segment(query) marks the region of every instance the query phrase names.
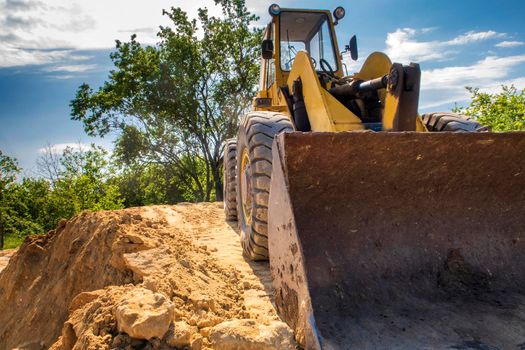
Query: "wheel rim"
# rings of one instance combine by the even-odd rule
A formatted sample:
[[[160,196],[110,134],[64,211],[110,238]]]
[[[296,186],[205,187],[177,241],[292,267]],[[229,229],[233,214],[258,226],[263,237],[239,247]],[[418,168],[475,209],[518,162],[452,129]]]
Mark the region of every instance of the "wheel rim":
[[[244,221],[247,225],[251,224],[252,216],[252,203],[250,174],[251,170],[250,162],[248,152],[246,148],[243,152],[240,171],[241,193],[242,208],[243,212]]]

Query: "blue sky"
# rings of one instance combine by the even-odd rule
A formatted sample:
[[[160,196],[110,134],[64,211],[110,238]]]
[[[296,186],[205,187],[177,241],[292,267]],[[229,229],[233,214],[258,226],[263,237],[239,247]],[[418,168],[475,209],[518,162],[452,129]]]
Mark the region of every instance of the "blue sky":
[[[210,0],[193,1],[139,0],[0,0],[0,150],[17,158],[27,175],[32,175],[40,149],[47,144],[55,145],[58,152],[67,145],[93,142],[111,149],[112,136],[105,139],[92,139],[84,134],[81,123],[70,120],[68,105],[79,85],[84,82],[97,87],[104,81],[111,66],[109,55],[116,39],[126,40],[134,32],[143,43],[154,43],[157,26],[168,24],[167,19],[161,15],[163,7],[180,6],[194,16],[198,7],[209,6],[211,14],[220,14]],[[514,84],[519,88],[525,88],[525,26],[522,18],[525,11],[525,1],[452,1],[378,0],[345,2],[304,0],[300,1],[289,0],[278,2],[282,7],[333,8],[339,5],[345,6],[347,14],[337,28],[341,48],[352,35],[357,33],[361,59],[356,63],[349,63],[350,70],[358,70],[361,62],[372,51],[384,51],[395,61],[402,63],[420,62],[423,72],[420,111],[448,110],[456,104],[468,104],[468,95],[464,89],[466,85],[480,88],[486,91],[497,91],[501,84]],[[261,17],[261,24],[268,21],[267,8],[270,2],[248,0],[248,6]]]

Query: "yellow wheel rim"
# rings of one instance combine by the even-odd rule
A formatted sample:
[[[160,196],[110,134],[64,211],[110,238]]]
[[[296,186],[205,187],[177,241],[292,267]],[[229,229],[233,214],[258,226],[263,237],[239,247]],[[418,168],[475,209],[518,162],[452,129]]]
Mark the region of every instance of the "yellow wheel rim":
[[[243,211],[244,221],[247,225],[250,225],[252,220],[252,210],[253,212],[252,203],[251,183],[250,178],[251,166],[249,158],[248,150],[244,149],[242,156],[241,166],[240,173],[240,180],[242,208]]]

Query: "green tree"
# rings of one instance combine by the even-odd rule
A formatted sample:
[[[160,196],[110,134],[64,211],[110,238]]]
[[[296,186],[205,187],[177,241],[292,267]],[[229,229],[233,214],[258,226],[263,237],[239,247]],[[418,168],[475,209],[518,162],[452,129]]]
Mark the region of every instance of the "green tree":
[[[58,175],[57,179],[53,185],[53,190],[51,194],[51,207],[58,209],[56,215],[64,218],[68,218],[84,210],[106,210],[119,209],[123,207],[123,199],[120,198],[120,194],[117,186],[110,183],[111,175],[108,166],[107,151],[100,147],[92,145],[89,149],[85,150],[81,148],[77,150],[69,147],[65,149],[61,157],[59,158]]]
[[[469,106],[465,108],[456,108],[455,111],[475,118],[483,125],[490,126],[493,131],[516,131],[525,130],[525,89],[519,90],[513,86],[502,86],[502,91],[498,93],[486,93],[482,92],[478,89],[469,87],[467,89],[471,94],[471,102]]]
[[[124,199],[124,203],[125,207],[130,207],[157,204],[171,204],[186,201],[192,201],[196,197],[193,188],[189,188],[180,183],[177,178],[172,176],[172,171],[161,165],[153,163],[145,165],[141,164],[135,164],[123,167],[121,171],[112,179],[112,183],[119,187],[119,191]]]
[[[0,244],[0,249],[3,249],[5,244],[5,238],[11,238],[18,242],[26,235],[34,233],[41,233],[44,229],[44,221],[46,217],[43,213],[47,196],[49,192],[49,185],[45,180],[24,179],[20,182],[16,182],[16,178],[20,171],[15,160],[5,155],[0,152]]]
[[[9,187],[3,202],[2,210],[4,214],[5,222],[5,234],[11,243],[16,242],[18,245],[27,235],[43,233],[56,226],[56,222],[49,226],[48,203],[50,188],[49,183],[41,179],[24,178],[21,182],[18,182]]]
[[[7,205],[11,188],[13,185],[20,170],[16,160],[6,155],[0,150],[0,249],[3,249],[5,235],[10,225],[10,211]]]
[[[55,207],[51,201],[52,188],[50,183],[44,179],[40,178],[24,178],[16,187],[16,196],[17,200],[13,201],[22,203],[21,208],[24,209],[18,211],[19,215],[25,216],[30,221],[34,223],[34,226],[25,230],[17,230],[16,234],[22,236],[29,234],[34,234],[48,231],[55,228],[58,221],[64,217],[58,215],[59,210]]]
[[[0,190],[5,188],[16,180],[16,177],[20,171],[16,159],[13,158],[6,155],[0,149]]]
[[[114,177],[108,163],[106,151],[98,147],[92,145],[87,149],[76,150],[68,147],[61,155],[54,153],[52,147],[48,147],[48,151],[41,156],[38,162],[39,171],[42,177],[38,178],[27,178],[17,181],[17,176],[20,171],[15,160],[6,156],[0,151],[0,247],[4,248],[4,238],[8,238],[8,244],[12,247],[18,245],[24,237],[30,234],[43,233],[55,227],[62,218],[68,219],[83,210],[119,209],[123,207],[123,201],[118,186],[111,181]]]
[[[222,193],[221,165],[223,141],[235,134],[239,119],[249,106],[256,87],[258,76],[258,49],[261,38],[261,29],[252,29],[257,17],[248,11],[243,0],[214,0],[223,8],[223,17],[210,17],[206,9],[199,9],[198,19],[191,20],[179,7],[163,12],[172,20],[172,27],[161,27],[158,35],[160,42],[154,46],[143,46],[132,36],[130,41],[125,43],[117,41],[116,50],[110,55],[116,68],[110,72],[109,79],[96,91],[86,84],[79,86],[75,99],[71,102],[72,119],[82,121],[86,132],[90,135],[104,136],[113,131],[117,132],[116,154],[120,160],[127,163],[158,164],[193,195],[196,201],[211,200],[214,195],[220,200]]]

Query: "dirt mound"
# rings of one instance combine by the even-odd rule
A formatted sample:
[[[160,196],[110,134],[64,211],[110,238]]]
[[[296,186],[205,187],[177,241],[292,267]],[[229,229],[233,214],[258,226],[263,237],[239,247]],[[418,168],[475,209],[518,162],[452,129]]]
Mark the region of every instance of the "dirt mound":
[[[245,261],[241,256],[237,233],[222,218],[222,211],[218,204],[149,207],[107,212],[84,213],[68,222],[61,222],[58,228],[44,236],[34,236],[27,239],[0,275],[0,310],[10,310],[0,313],[0,348],[51,349],[115,349],[222,348],[284,349],[295,347],[291,332],[277,317],[271,301],[268,266],[264,264],[254,265]]]
[[[5,250],[0,250],[0,272],[6,267],[9,261],[12,256],[17,251],[14,249],[9,249]]]

